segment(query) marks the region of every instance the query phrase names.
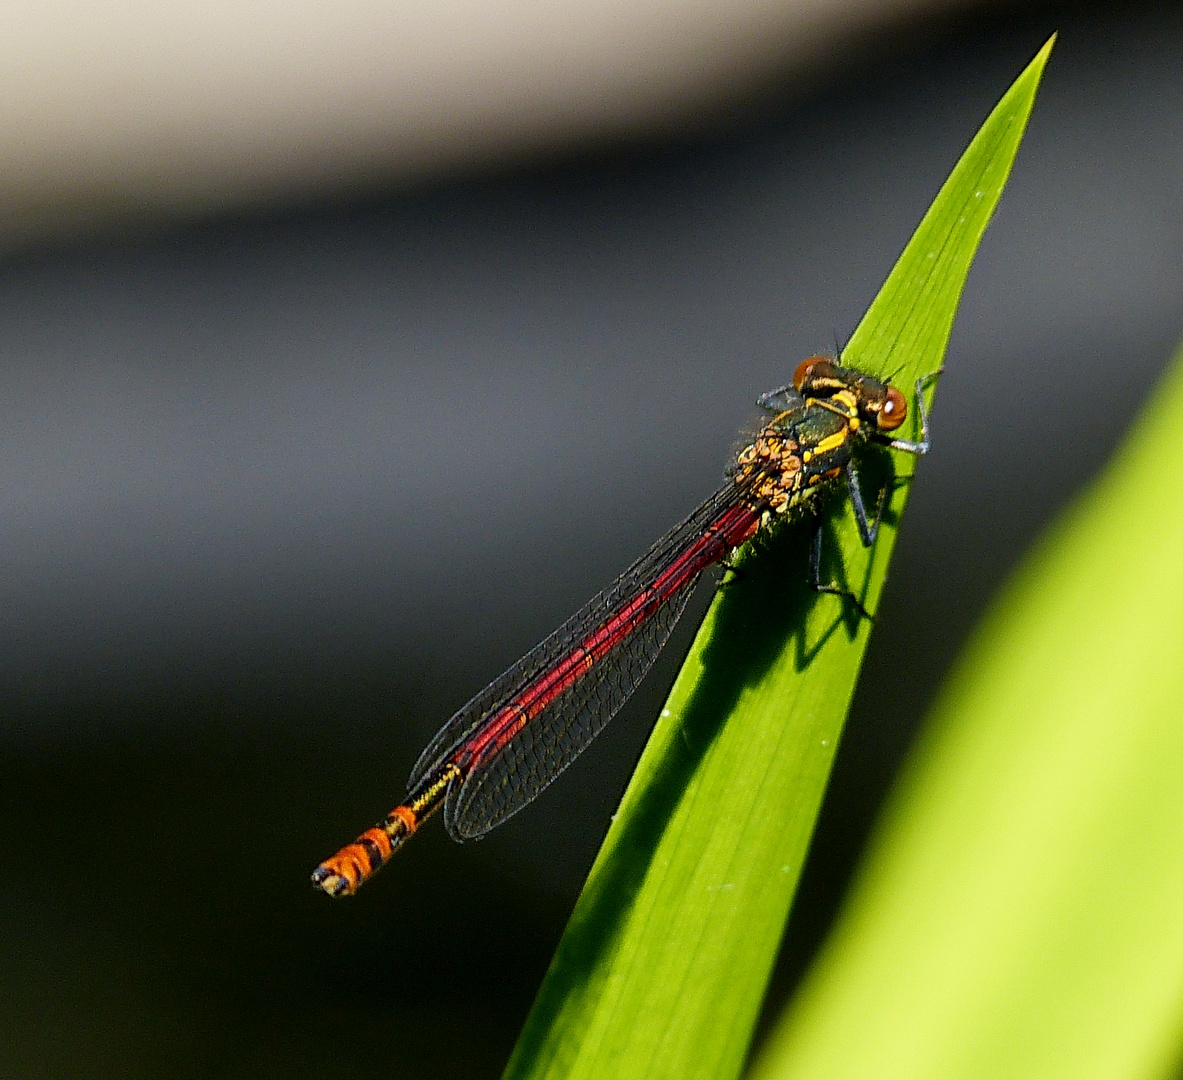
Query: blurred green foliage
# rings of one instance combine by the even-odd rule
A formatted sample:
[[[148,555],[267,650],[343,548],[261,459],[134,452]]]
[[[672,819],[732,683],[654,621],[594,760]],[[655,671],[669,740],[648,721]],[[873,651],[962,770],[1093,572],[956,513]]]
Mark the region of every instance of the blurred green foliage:
[[[1040,1078],[1127,1080],[1177,1076],[1183,1042],[1183,499],[1183,444],[1177,436],[1183,408],[1183,350],[1127,442],[1099,480],[1060,520],[1029,558],[985,622],[944,691],[895,793],[837,928],[756,1072],[758,1080]]]

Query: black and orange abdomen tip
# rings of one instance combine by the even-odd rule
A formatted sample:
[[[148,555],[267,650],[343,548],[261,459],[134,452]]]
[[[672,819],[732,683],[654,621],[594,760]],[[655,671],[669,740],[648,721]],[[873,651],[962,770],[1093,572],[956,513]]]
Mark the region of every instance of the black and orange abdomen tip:
[[[396,808],[383,821],[362,833],[357,839],[320,864],[311,875],[312,884],[332,896],[351,896],[389,860],[401,844],[414,832],[417,821],[413,811],[404,805]]]
[[[318,866],[311,875],[312,884],[332,896],[345,896],[354,894],[369,874],[364,873],[360,864],[351,850],[357,845],[350,845]]]

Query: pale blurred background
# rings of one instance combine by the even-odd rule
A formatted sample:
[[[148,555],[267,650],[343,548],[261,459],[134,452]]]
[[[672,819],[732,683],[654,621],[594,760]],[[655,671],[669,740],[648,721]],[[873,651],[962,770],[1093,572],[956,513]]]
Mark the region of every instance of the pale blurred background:
[[[877,804],[939,679],[991,594],[1042,525],[1104,462],[1183,331],[1183,12],[1175,5],[841,3],[495,4],[9,4],[0,9],[0,820],[0,1072],[13,1077],[279,1077],[328,1068],[355,1076],[497,1077],[693,626],[693,614],[634,703],[558,786],[486,842],[458,847],[434,826],[354,902],[332,903],[307,888],[310,867],[392,805],[422,744],[445,718],[712,490],[758,393],[785,382],[797,360],[849,334],[952,164],[999,95],[1054,29],[1061,34],[1010,186],[971,274],[887,596],[769,1005],[783,1003],[834,911]]]
[[[441,0],[428,4],[344,0],[330,5],[272,0],[189,4],[116,2],[9,3],[0,10],[0,196],[5,234],[18,239],[68,235],[106,223],[177,217],[367,191],[383,194],[416,178],[432,183],[449,174],[476,175],[604,145],[642,145],[663,134],[703,132],[760,92],[820,76],[829,61],[850,63],[860,43],[936,6],[917,0],[719,0],[490,3],[486,0]]]

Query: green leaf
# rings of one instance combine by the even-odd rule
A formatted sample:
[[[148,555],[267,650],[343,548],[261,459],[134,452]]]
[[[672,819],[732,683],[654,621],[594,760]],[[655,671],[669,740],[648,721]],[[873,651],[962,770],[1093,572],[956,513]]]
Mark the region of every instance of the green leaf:
[[[719,591],[669,698],[585,886],[507,1071],[507,1078],[735,1077],[742,1065],[824,791],[870,629],[836,596],[819,597],[806,587],[808,529],[789,528],[744,563],[744,580]],[[903,388],[939,368],[970,261],[1005,184],[1050,47],[1050,41],[991,114],[943,188],[844,352],[846,362],[871,372],[891,372]],[[841,555],[824,571],[843,578],[872,611],[877,604],[906,490],[900,486],[874,550],[865,552],[846,507],[833,525]]]
[[[1183,556],[1183,440],[1183,349],[1158,392],[1108,470],[1044,538],[995,607],[946,687],[896,790],[839,924],[756,1073],[760,1080],[967,1080],[971,1078],[1106,1080],[1178,1076],[1183,1053]]]

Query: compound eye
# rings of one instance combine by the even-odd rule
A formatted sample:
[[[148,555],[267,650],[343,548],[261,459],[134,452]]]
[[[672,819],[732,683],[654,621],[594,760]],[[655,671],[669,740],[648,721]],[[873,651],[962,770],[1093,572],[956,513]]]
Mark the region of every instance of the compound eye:
[[[893,386],[888,386],[886,392],[885,399],[878,413],[877,425],[880,430],[889,431],[897,429],[905,420],[907,413],[907,403],[902,393]]]
[[[816,365],[827,362],[827,358],[819,356],[813,356],[801,362],[794,373],[793,384],[797,391],[801,392],[804,385],[811,376]]]

